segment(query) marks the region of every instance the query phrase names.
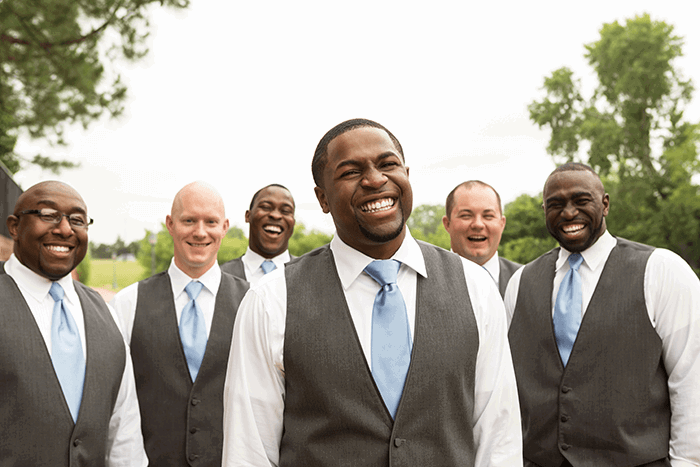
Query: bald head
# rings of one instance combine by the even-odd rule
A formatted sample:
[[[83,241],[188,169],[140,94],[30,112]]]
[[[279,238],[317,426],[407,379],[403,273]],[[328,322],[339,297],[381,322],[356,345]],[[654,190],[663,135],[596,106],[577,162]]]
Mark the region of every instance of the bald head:
[[[219,210],[222,218],[225,217],[225,210],[223,198],[218,191],[211,184],[201,181],[195,181],[185,186],[175,195],[171,209],[171,216],[182,211],[186,204],[196,199],[208,202],[212,208]]]
[[[13,214],[16,216],[20,212],[29,209],[27,206],[34,203],[35,199],[41,199],[50,196],[64,196],[73,198],[80,201],[86,211],[85,204],[80,194],[71,186],[61,181],[44,181],[34,185],[20,195],[15,205]]]

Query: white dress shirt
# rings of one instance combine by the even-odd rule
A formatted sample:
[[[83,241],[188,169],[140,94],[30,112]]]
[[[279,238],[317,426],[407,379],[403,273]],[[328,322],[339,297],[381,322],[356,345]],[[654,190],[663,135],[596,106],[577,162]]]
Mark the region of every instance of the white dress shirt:
[[[287,292],[284,271],[280,269],[272,272],[246,294],[238,311],[224,392],[224,434],[223,465],[227,467],[238,466],[277,466],[279,459],[279,448],[282,435],[285,391],[283,350],[284,346]],[[506,333],[506,324],[500,294],[488,274],[475,263],[462,259],[467,283],[479,334],[479,348],[476,362],[474,414],[470,414],[476,445],[476,467],[522,466],[522,441],[517,391]],[[330,245],[351,316],[367,362],[371,362],[371,317],[374,300],[380,285],[362,270],[373,259],[350,247],[335,235]],[[416,302],[417,275],[426,276],[425,262],[418,245],[408,231],[405,240],[393,258],[401,262],[397,283],[405,300],[410,330],[413,337]]]
[[[221,269],[216,261],[210,269],[197,279],[191,278],[176,266],[173,258],[168,270],[175,304],[176,319],[179,324],[183,309],[190,300],[185,288],[192,280],[200,281],[203,285],[196,302],[200,307],[204,316],[206,333],[209,338],[214,313],[216,294],[219,288],[221,280]],[[138,294],[138,282],[123,289],[114,296],[110,303],[114,308],[128,343],[130,343],[134,323]]]
[[[140,414],[136,392],[131,358],[129,349],[125,343],[126,360],[123,374],[116,402],[110,419],[107,440],[106,459],[108,467],[147,466],[148,462],[143,443]],[[7,274],[15,281],[35,320],[46,345],[49,356],[52,352],[51,333],[52,314],[55,302],[49,293],[52,282],[27,268],[12,254],[4,266]],[[87,362],[85,327],[85,322],[82,307],[71,277],[68,275],[57,281],[65,291],[64,302],[73,317],[78,329],[83,350]],[[114,319],[118,323],[113,309],[108,307]]]
[[[499,282],[500,272],[500,264],[499,259],[498,252],[495,253],[482,267],[486,269],[489,273],[491,277],[498,287]]]
[[[247,281],[252,285],[256,284],[265,274],[261,267],[262,263],[268,259],[251,250],[249,246],[246,252],[242,257],[242,261],[244,265],[244,270]],[[287,249],[284,252],[277,256],[270,259],[275,265],[277,269],[283,269],[284,264],[290,261],[291,257]]]
[[[644,288],[645,301],[650,321],[662,341],[664,365],[668,374],[668,384],[672,416],[669,454],[672,467],[700,466],[700,355],[700,281],[686,262],[676,254],[668,250],[656,248],[650,256],[645,269]],[[581,253],[584,260],[579,270],[582,280],[582,315],[585,313],[611,251],[618,241],[607,231],[590,247]],[[504,298],[508,322],[512,321],[523,268],[519,268],[510,280]],[[572,253],[561,247],[557,260],[552,299],[552,314],[560,285],[569,268],[568,257]]]

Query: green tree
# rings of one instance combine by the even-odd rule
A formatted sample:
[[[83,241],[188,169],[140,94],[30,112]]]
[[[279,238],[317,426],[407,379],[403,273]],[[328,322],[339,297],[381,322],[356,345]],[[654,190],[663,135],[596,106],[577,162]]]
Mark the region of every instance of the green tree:
[[[147,230],[145,236],[140,242],[139,252],[137,255],[137,260],[141,266],[143,266],[144,272],[142,276],[139,280],[152,276],[152,252],[155,251],[155,273],[167,270],[173,257],[173,240],[168,231],[164,223],[161,223],[161,230],[156,233],[156,242],[155,246],[151,246],[150,239],[152,232]]]
[[[411,235],[415,238],[449,250],[450,248],[450,238],[442,223],[442,219],[445,214],[445,209],[444,205],[437,204],[431,205],[425,204],[414,208],[407,222]]]
[[[557,245],[555,240],[551,237],[546,227],[542,205],[542,195],[532,196],[523,194],[505,206],[504,213],[507,221],[499,247],[499,255],[520,263],[525,264],[533,260]]]
[[[305,226],[301,223],[296,223],[295,228],[289,243],[289,250],[292,255],[296,256],[300,256],[314,249],[329,243],[333,236],[314,230],[307,232]]]
[[[551,133],[548,151],[557,163],[578,160],[588,162],[604,179],[606,189],[611,195],[611,212],[607,224],[614,234],[677,252],[695,268],[700,267],[700,210],[698,186],[691,181],[700,171],[698,144],[700,140],[700,124],[684,120],[684,109],[691,100],[694,89],[691,80],[683,78],[674,61],[682,55],[683,38],[673,34],[673,27],[661,21],[654,21],[646,14],[628,20],[623,24],[616,22],[603,25],[599,40],[586,45],[586,57],[596,73],[598,84],[589,99],[583,96],[579,82],[568,68],[560,68],[544,80],[545,97],[529,105],[530,118],[541,127],[550,127]]]
[[[31,138],[45,138],[52,144],[64,144],[63,135],[67,125],[79,123],[86,127],[106,112],[114,117],[122,113],[127,89],[118,72],[105,69],[105,65],[119,59],[135,61],[143,57],[148,51],[145,40],[150,30],[147,14],[151,4],[158,3],[170,7],[185,8],[190,0],[0,0],[0,160],[14,173],[30,162],[56,172],[61,169],[75,166],[70,162],[53,160],[40,154],[29,159],[13,151],[20,130],[26,130]]]

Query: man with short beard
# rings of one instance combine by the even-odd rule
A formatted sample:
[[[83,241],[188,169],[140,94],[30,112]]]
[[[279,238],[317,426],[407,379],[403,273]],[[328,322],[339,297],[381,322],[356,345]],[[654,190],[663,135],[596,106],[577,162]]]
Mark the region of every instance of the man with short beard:
[[[224,466],[448,466],[513,467],[521,464],[521,437],[514,377],[506,336],[505,317],[500,294],[488,274],[479,266],[445,250],[412,239],[405,222],[412,210],[412,191],[400,143],[385,127],[367,119],[345,121],[329,131],[319,142],[312,163],[316,196],[324,213],[331,213],[337,232],[330,244],[297,258],[251,289],[242,302],[236,323],[224,397],[225,415]]]
[[[554,169],[544,185],[543,202],[547,228],[560,245],[517,271],[509,283],[504,302],[510,323],[509,338],[517,378],[522,415],[525,465],[546,467],[613,466],[700,466],[700,361],[698,350],[700,346],[700,282],[689,266],[675,253],[611,236],[605,227],[611,201],[595,171],[582,163],[569,163]]]
[[[253,196],[249,208],[245,213],[245,222],[249,224],[249,243],[245,254],[221,265],[223,271],[247,281],[252,285],[256,284],[262,277],[273,270],[282,267],[293,258],[288,251],[288,243],[293,233],[295,224],[295,203],[290,191],[284,186],[277,184],[270,184],[257,191]]]

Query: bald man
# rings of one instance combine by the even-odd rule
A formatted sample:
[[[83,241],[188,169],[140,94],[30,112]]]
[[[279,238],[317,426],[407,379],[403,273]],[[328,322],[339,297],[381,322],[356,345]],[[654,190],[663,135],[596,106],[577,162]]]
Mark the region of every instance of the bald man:
[[[71,187],[61,182],[49,181],[34,185],[18,198],[13,214],[7,218],[8,229],[14,241],[13,252],[7,263],[0,263],[0,392],[4,397],[0,398],[0,463],[4,466],[145,466],[148,462],[144,450],[131,359],[111,311],[95,291],[71,279],[70,272],[84,259],[88,246],[88,226],[92,223],[82,197]]]
[[[166,225],[174,243],[174,257],[168,270],[132,285],[119,292],[112,300],[131,348],[142,420],[142,431],[151,467],[220,466],[222,457],[223,417],[222,396],[234,321],[238,306],[248,288],[246,281],[220,271],[217,261],[217,253],[229,226],[221,196],[212,186],[201,182],[194,182],[181,189],[174,198],[171,214],[166,217]]]

